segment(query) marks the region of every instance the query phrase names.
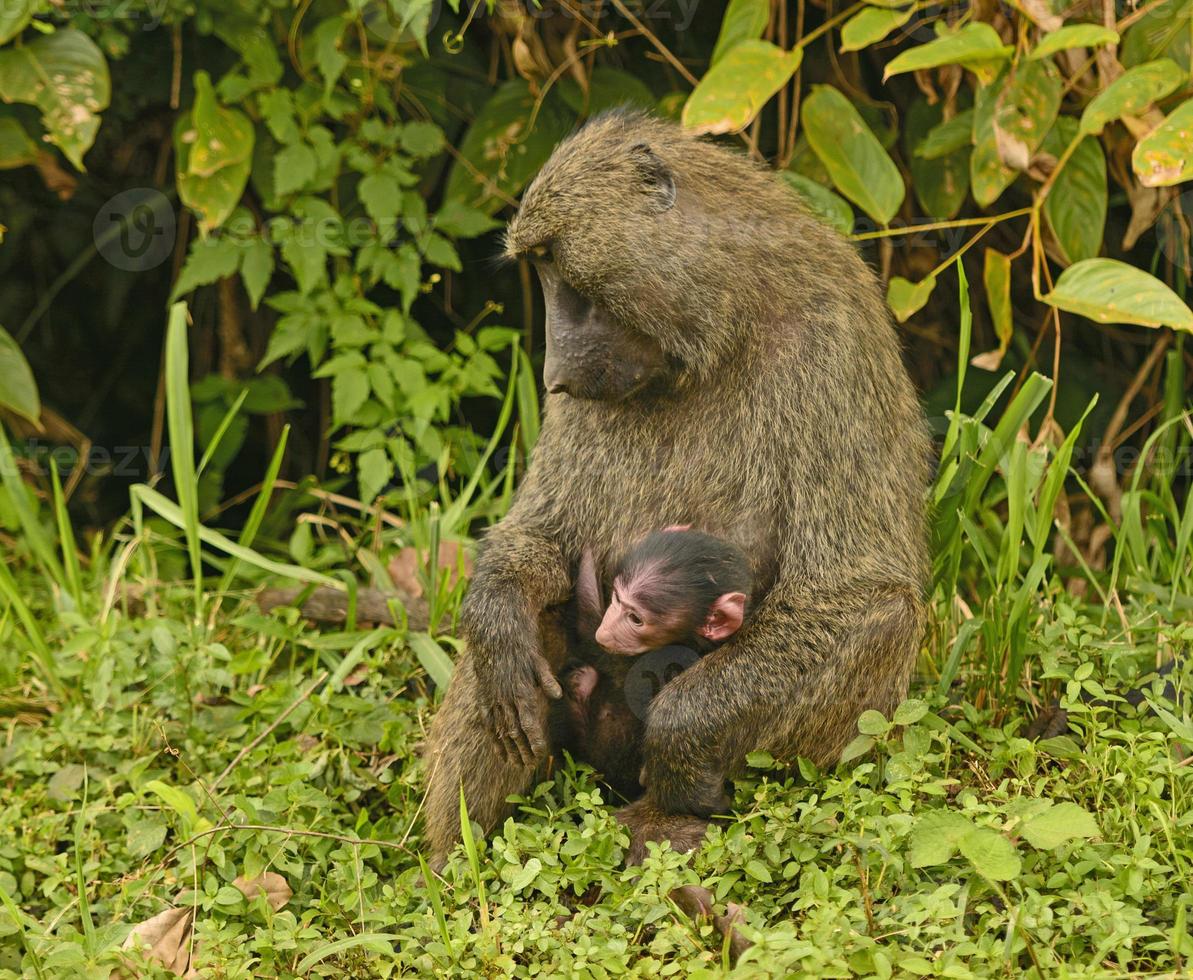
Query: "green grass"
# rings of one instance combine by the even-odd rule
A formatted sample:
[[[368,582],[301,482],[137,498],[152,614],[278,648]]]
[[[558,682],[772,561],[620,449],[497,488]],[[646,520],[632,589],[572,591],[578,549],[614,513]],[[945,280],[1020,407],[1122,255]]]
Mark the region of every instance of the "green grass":
[[[1058,555],[1057,502],[1087,494],[1069,462],[1080,433],[1034,443],[1050,382],[1026,377],[997,416],[989,404],[951,418],[934,495],[934,617],[911,698],[890,720],[864,714],[849,764],[828,773],[755,755],[733,805],[691,863],[663,848],[631,879],[620,866],[628,841],[591,772],[567,764],[526,797],[516,817],[489,838],[469,832],[441,877],[430,877],[420,854],[419,810],[425,773],[418,753],[455,641],[399,628],[317,630],[286,609],[259,614],[249,592],[257,581],[372,582],[395,546],[457,540],[508,504],[513,466],[461,486],[418,486],[395,501],[400,528],[366,513],[355,523],[302,523],[286,543],[288,506],[257,504],[237,534],[200,524],[195,508],[147,487],[134,488],[132,517],[78,559],[56,476],[38,501],[13,475],[7,442],[0,441],[0,523],[16,546],[0,566],[0,976],[102,977],[120,966],[151,973],[144,953],[121,949],[131,928],[167,913],[182,921],[169,952],[209,977],[390,976],[1099,976],[1185,975],[1193,946],[1188,926],[1193,860],[1193,743],[1187,659],[1162,683],[1154,667],[1187,653],[1193,638],[1188,599],[1193,508],[1160,462],[1128,481],[1106,568]],[[756,944],[733,969],[719,934],[684,917],[667,897],[676,885],[698,882],[747,909],[744,930]],[[533,444],[533,388],[524,369],[512,378],[499,427]],[[1187,447],[1182,381],[1169,392],[1152,444]],[[1026,721],[1056,698],[1069,711],[1071,732],[1035,742],[1023,737]],[[424,570],[435,610],[454,620],[463,590],[435,560]],[[172,394],[171,431],[186,439],[189,410]],[[167,370],[185,379],[185,344],[172,345]],[[293,504],[313,510],[321,499],[307,486],[290,493]],[[1120,696],[1141,684],[1146,699],[1136,708]]]

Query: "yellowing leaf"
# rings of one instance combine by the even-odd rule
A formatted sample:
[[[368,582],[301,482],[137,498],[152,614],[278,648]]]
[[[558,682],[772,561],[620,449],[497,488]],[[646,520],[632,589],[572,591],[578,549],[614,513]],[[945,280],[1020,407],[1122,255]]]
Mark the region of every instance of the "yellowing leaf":
[[[913,5],[903,9],[891,9],[880,7],[867,7],[851,18],[842,26],[840,51],[844,52],[862,49],[884,38],[893,31],[908,22],[916,10]]]
[[[1158,279],[1139,269],[1118,260],[1095,258],[1073,264],[1061,274],[1052,292],[1043,297],[1044,301],[1055,307],[1084,316],[1101,323],[1120,323],[1150,326],[1168,326],[1179,329],[1193,330],[1193,312],[1176,293]]]
[[[1178,106],[1160,125],[1137,144],[1132,155],[1132,167],[1144,185],[1151,187],[1167,186],[1193,179],[1193,98]]]
[[[27,44],[0,51],[0,99],[7,103],[19,102],[34,105],[40,110],[49,136],[77,169],[83,170],[82,158],[94,141],[99,125],[99,113],[109,105],[110,81],[107,63],[102,53],[91,38],[79,30],[66,28],[36,39]]]
[[[851,102],[835,88],[825,85],[814,86],[803,107],[803,122],[807,139],[840,192],[882,225],[888,224],[904,200],[905,190],[900,172]]]
[[[769,42],[755,39],[740,42],[732,48],[704,75],[684,106],[682,117],[683,126],[693,132],[716,134],[738,132],[748,125],[771,97],[791,78],[802,60],[802,49],[786,51]]]
[[[999,157],[1007,166],[1020,171],[1026,170],[1036,149],[1040,146],[1055,121],[1061,100],[1061,78],[1053,62],[1024,62],[1012,68],[1011,73],[996,100],[993,118],[994,137]]]
[[[912,282],[902,277],[893,276],[888,284],[887,302],[898,322],[903,323],[924,306],[930,297],[936,284],[935,276],[929,276],[919,282]]]
[[[998,368],[1007,349],[1012,335],[1012,311],[1010,297],[1010,283],[1011,261],[1008,256],[994,249],[986,248],[984,263],[984,284],[992,320],[1000,345],[993,350],[973,356],[970,363],[982,369],[994,371]]]
[[[36,423],[41,412],[37,386],[28,363],[14,338],[0,326],[0,405]]]
[[[730,0],[723,18],[720,31],[710,59],[710,67],[718,62],[729,51],[742,41],[758,39],[764,31],[770,18],[770,0]]]
[[[959,63],[973,71],[986,84],[993,79],[1001,62],[1009,57],[1014,48],[1003,44],[995,29],[982,21],[965,25],[959,30],[904,52],[887,64],[884,74],[884,80],[901,73]]]
[[[1099,134],[1109,122],[1127,115],[1138,116],[1154,102],[1170,94],[1184,81],[1185,73],[1173,60],[1159,59],[1127,70],[1087,105],[1081,117],[1080,129],[1083,134]]]
[[[1073,24],[1064,26],[1044,36],[1036,47],[1027,57],[1031,60],[1039,60],[1050,56],[1062,50],[1080,47],[1095,47],[1116,42],[1120,39],[1117,32],[1109,28],[1095,24]]]

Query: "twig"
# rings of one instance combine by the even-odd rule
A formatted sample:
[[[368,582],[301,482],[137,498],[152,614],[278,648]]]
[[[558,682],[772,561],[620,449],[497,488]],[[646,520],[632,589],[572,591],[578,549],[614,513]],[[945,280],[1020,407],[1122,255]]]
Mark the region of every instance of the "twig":
[[[328,678],[330,671],[325,671],[297,697],[285,710],[247,745],[237,755],[211,784],[212,793],[244,758],[249,754],[291,714],[299,705],[306,701],[323,682]]]
[[[353,846],[375,845],[381,848],[401,851],[409,855],[414,853],[403,845],[383,840],[365,839],[332,833],[263,824],[226,824],[207,829],[176,845],[163,857],[159,866],[164,868],[175,854],[184,848],[192,846],[199,840],[219,833],[235,831],[256,831],[277,833],[289,836],[299,836],[338,841]]]
[[[612,0],[613,4],[617,9],[659,52],[676,71],[690,84],[694,87],[698,84],[698,80],[691,73],[645,24],[630,11],[621,0]]]

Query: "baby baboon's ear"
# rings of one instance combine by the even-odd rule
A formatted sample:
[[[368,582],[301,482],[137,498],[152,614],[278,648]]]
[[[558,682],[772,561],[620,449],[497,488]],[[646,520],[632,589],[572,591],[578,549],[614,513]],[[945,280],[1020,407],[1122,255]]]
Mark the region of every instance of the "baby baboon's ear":
[[[673,174],[665,162],[654,153],[646,143],[637,143],[631,147],[630,151],[641,176],[643,189],[650,198],[654,209],[660,214],[674,206],[676,195],[676,189]]]

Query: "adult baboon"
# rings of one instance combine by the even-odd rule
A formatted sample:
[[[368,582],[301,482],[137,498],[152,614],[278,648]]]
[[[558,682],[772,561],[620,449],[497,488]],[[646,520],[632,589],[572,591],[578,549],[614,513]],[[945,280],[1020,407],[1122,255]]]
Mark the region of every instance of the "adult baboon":
[[[591,550],[601,571],[648,531],[684,523],[732,541],[750,557],[759,601],[742,631],[667,685],[649,708],[644,743],[645,796],[618,814],[632,832],[631,861],[642,858],[647,840],[669,839],[679,848],[698,844],[708,816],[728,805],[724,786],[752,749],[831,764],[855,733],[855,719],[867,708],[889,711],[904,697],[923,625],[926,563],[924,523],[930,452],[926,429],[876,278],[848,243],[809,214],[788,189],[736,152],[686,134],[671,123],[633,113],[600,116],[560,145],[527,191],[505,238],[509,256],[530,258],[537,268],[546,303],[545,418],[534,459],[509,513],[484,539],[460,623],[466,651],[430,733],[426,837],[433,860],[441,861],[457,838],[461,782],[471,817],[489,829],[508,812],[507,795],[525,790],[548,756],[548,697],[559,697],[557,675],[576,639],[564,636],[560,608],[570,597],[581,552]]]

